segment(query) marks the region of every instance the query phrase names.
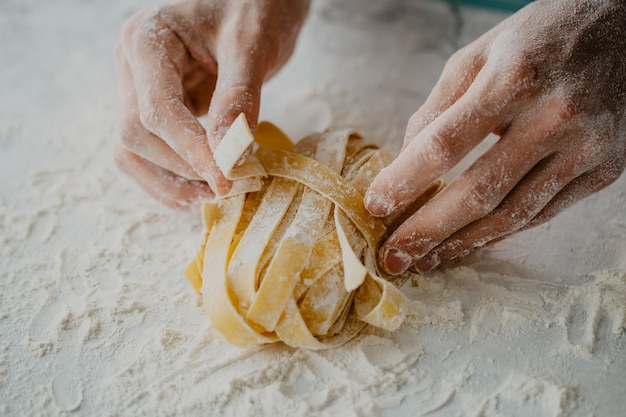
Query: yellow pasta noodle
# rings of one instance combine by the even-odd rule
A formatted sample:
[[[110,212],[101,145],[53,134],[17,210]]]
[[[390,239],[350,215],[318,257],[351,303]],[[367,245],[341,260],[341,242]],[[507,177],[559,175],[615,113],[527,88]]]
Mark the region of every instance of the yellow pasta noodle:
[[[253,136],[242,114],[234,123],[216,152],[216,159],[228,178],[234,180],[234,190],[229,195],[204,204],[202,213],[204,232],[200,250],[184,272],[190,283],[202,296],[211,322],[231,343],[244,346],[282,341],[290,346],[321,349],[345,343],[367,324],[394,331],[402,322],[405,314],[405,297],[397,288],[407,277],[386,277],[376,266],[376,252],[394,219],[383,220],[370,216],[364,206],[362,195],[378,172],[392,160],[393,153],[365,142],[358,133],[347,129],[331,130],[305,138],[295,145],[274,125],[262,121]],[[437,181],[411,206],[414,211],[440,190],[443,184]],[[254,143],[258,150],[246,162],[238,165],[239,159]]]

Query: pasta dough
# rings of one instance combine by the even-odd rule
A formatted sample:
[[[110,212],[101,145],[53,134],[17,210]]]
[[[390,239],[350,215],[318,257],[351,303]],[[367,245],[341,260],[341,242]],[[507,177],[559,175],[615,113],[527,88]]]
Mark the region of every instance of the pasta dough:
[[[234,180],[234,187],[229,195],[204,204],[202,211],[204,233],[201,248],[185,271],[188,280],[202,296],[211,322],[231,343],[244,346],[281,341],[291,346],[318,349],[339,345],[353,337],[366,323],[387,330],[395,330],[404,319],[405,297],[397,288],[407,276],[387,277],[376,267],[376,250],[387,234],[387,227],[382,220],[369,215],[364,206],[362,195],[379,171],[393,159],[393,153],[366,143],[359,134],[349,129],[333,130],[307,137],[295,145],[275,126],[262,121],[253,136],[242,113],[236,120],[215,153],[216,161],[227,177]],[[421,205],[444,186],[440,181],[432,185],[415,204]],[[240,167],[236,163],[255,141],[258,150]]]

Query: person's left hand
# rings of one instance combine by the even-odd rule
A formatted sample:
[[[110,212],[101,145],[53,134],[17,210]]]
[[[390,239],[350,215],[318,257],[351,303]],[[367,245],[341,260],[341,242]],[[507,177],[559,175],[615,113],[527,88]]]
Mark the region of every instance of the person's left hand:
[[[626,4],[621,0],[584,1],[580,0],[537,0],[509,18],[473,43],[459,51],[449,60],[439,81],[424,104],[412,117],[407,128],[404,147],[398,158],[377,176],[365,196],[366,207],[375,216],[390,216],[403,211],[432,181],[452,168],[491,132],[501,137],[484,155],[401,225],[380,248],[379,263],[390,274],[399,274],[411,267],[424,271],[501,239],[510,234],[542,223],[573,203],[605,187],[620,176],[626,164]]]

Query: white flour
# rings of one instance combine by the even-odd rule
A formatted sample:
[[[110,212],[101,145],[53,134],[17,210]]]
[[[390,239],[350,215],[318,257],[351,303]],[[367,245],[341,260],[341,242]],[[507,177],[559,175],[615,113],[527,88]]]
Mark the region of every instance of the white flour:
[[[198,212],[174,212],[151,200],[113,167],[111,156],[115,110],[114,83],[110,51],[123,19],[147,1],[89,2],[66,0],[50,5],[13,1],[0,2],[0,171],[0,416],[211,416],[534,416],[614,416],[624,412],[626,363],[626,178],[539,228],[510,239],[463,262],[419,278],[419,288],[408,282],[404,289],[412,303],[405,326],[393,334],[370,330],[341,348],[320,352],[296,350],[277,345],[246,350],[229,346],[210,325],[198,299],[181,272],[196,250],[200,220]],[[503,18],[499,14],[464,10],[458,16],[443,4],[402,0],[373,2],[320,0],[315,6],[292,62],[265,90],[263,114],[295,137],[333,125],[352,126],[374,140],[402,139],[405,121],[430,91],[448,54]]]

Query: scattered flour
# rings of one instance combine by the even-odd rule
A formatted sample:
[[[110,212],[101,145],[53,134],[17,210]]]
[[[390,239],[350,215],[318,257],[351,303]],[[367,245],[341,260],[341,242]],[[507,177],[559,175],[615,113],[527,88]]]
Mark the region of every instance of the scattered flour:
[[[568,415],[575,405],[576,392],[570,387],[564,387],[545,380],[533,378],[522,374],[514,374],[505,384],[500,391],[485,401],[483,412],[488,415],[497,415],[496,413],[504,414],[511,409],[515,410],[521,406],[532,409],[535,416],[539,416],[560,417]]]
[[[343,347],[317,353],[276,345],[244,350],[229,346],[209,324],[200,302],[181,274],[196,248],[200,219],[196,212],[174,212],[149,199],[112,166],[113,121],[115,117],[114,77],[109,53],[124,18],[149,1],[82,2],[68,0],[39,6],[33,1],[0,2],[0,52],[9,64],[0,66],[0,243],[0,415],[7,416],[380,416],[611,416],[623,414],[626,367],[626,180],[623,176],[613,187],[579,204],[547,225],[514,237],[459,263],[426,275],[403,287],[411,303],[406,323],[394,334],[370,329]],[[405,120],[428,93],[449,53],[501,19],[501,15],[433,3],[396,0],[376,2],[325,0],[316,3],[293,60],[265,91],[264,115],[296,136],[333,124],[349,125],[380,141],[391,136],[402,139]],[[302,105],[310,120],[294,110]]]

